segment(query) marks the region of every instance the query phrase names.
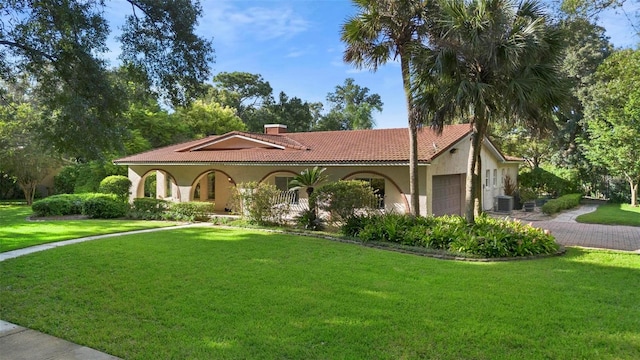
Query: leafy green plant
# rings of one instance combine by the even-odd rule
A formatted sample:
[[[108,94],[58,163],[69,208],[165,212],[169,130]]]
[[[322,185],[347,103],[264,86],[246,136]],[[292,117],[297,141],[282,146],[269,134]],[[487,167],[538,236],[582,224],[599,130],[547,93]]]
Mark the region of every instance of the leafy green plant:
[[[83,205],[86,200],[103,194],[91,193],[84,193],[82,194],[63,194],[55,195],[33,202],[32,209],[36,216],[52,216],[75,215],[82,214]]]
[[[530,202],[535,200],[538,196],[538,194],[532,188],[524,187],[520,187],[519,192],[520,200],[524,203]]]
[[[348,219],[342,227],[342,232],[346,235],[359,238],[362,242],[384,242],[402,245],[415,246],[438,250],[444,250],[454,253],[463,253],[469,256],[479,256],[488,258],[505,257],[512,257],[554,253],[559,248],[553,237],[547,232],[521,223],[517,221],[499,220],[484,216],[477,218],[475,224],[469,226],[463,217],[457,216],[429,217],[414,217],[409,215],[390,214],[386,215],[355,216]]]
[[[89,198],[85,200],[82,206],[82,213],[92,218],[108,219],[124,217],[130,209],[130,207],[128,203],[122,201],[121,198],[113,194],[101,194]]]
[[[313,193],[316,186],[327,179],[327,176],[323,174],[326,168],[319,168],[317,166],[311,169],[305,169],[300,174],[296,175],[290,183],[291,189],[304,188],[309,200],[309,212],[305,215],[308,220],[306,225],[310,225],[315,228],[317,214],[316,197],[312,196]]]
[[[70,166],[65,166],[58,174],[54,176],[54,190],[56,194],[73,194],[78,175],[78,167],[74,165]]]
[[[551,200],[547,202],[542,206],[542,210],[545,214],[549,214],[549,215],[557,213],[563,210],[570,209],[575,207],[579,205],[582,198],[582,194],[570,194],[562,196],[559,198]]]
[[[378,199],[374,191],[368,183],[356,180],[341,180],[339,181],[325,184],[317,188],[311,196],[319,209],[329,214],[328,222],[334,224],[340,224],[350,217],[362,212],[365,213],[376,211]]]
[[[280,203],[279,200],[280,191],[273,185],[264,183],[252,182],[241,183],[232,189],[232,198],[230,202],[233,209],[238,209],[237,211],[251,223],[263,225],[276,224],[281,224],[285,222],[285,216],[290,212],[290,205],[288,202]]]
[[[126,200],[130,193],[131,182],[126,176],[118,175],[112,175],[104,178],[100,183],[99,192],[109,194],[113,194],[122,200]]]
[[[179,202],[177,203],[170,203],[169,208],[162,216],[165,220],[188,221],[208,221],[210,215],[214,213],[215,205],[213,202]]]
[[[137,198],[133,200],[132,210],[131,208],[130,217],[138,219],[155,220],[162,219],[165,212],[169,209],[170,205],[168,201],[162,199],[148,198]]]
[[[322,219],[317,218],[315,211],[312,209],[306,209],[301,212],[295,219],[299,227],[309,230],[318,231],[323,230],[324,226]]]
[[[536,168],[529,171],[524,171],[520,173],[518,179],[520,188],[527,188],[531,189],[538,194],[548,194],[554,197],[572,193],[580,192],[579,185],[577,182],[568,180],[541,168]]]

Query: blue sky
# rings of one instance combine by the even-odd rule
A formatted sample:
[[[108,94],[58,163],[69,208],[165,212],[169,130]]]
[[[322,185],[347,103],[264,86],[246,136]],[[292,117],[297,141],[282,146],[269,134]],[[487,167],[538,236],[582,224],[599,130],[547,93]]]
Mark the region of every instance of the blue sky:
[[[260,74],[274,88],[274,97],[282,90],[290,97],[295,96],[310,102],[324,101],[327,93],[332,92],[349,77],[354,78],[358,85],[369,88],[371,93],[378,93],[385,104],[382,113],[375,113],[376,128],[389,128],[406,127],[406,116],[399,64],[392,62],[373,73],[368,70],[358,70],[342,61],[344,46],[340,40],[340,28],[347,18],[355,14],[355,9],[350,0],[215,0],[201,0],[204,14],[197,31],[202,36],[213,40],[216,60],[212,67],[212,73],[239,71]],[[616,47],[630,47],[637,48],[640,38],[634,35],[633,30],[625,15],[617,11],[610,11],[600,16],[600,25],[607,29],[607,33]],[[122,13],[130,13],[130,7],[121,0],[107,3],[107,15],[113,20],[111,24],[115,30],[122,18]],[[627,12],[631,14],[640,9],[640,2],[629,1]],[[111,43],[109,48],[116,49],[118,44]]]

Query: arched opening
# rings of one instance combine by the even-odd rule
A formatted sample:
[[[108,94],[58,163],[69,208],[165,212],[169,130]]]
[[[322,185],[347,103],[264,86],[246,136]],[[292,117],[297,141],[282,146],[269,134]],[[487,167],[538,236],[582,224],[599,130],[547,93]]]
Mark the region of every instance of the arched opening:
[[[293,178],[299,174],[290,170],[277,170],[268,173],[259,181],[274,185],[280,191],[279,202],[286,202],[291,206],[293,210],[303,210],[308,208],[308,200],[304,191],[300,191],[300,189],[291,189],[291,182],[295,179]]]
[[[165,170],[159,169],[153,169],[148,171],[142,176],[140,181],[136,190],[136,198],[147,197],[168,200],[166,201],[180,202],[180,192],[175,177]]]
[[[380,207],[387,211],[404,212],[409,212],[409,204],[405,195],[395,181],[390,178],[386,175],[375,171],[358,171],[349,174],[343,177],[342,180],[360,180],[368,182],[381,198]]]
[[[214,203],[216,211],[228,211],[228,203],[231,197],[232,189],[236,184],[234,180],[225,172],[217,169],[210,169],[197,176],[191,186],[190,195],[190,201],[205,201]]]

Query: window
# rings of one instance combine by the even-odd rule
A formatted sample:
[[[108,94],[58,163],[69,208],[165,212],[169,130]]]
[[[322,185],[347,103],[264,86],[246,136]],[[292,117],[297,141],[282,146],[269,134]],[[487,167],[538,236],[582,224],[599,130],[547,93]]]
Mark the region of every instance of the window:
[[[504,186],[504,183],[506,174],[505,169],[502,169],[501,172],[501,178],[500,185],[503,186]]]
[[[493,186],[496,187],[497,187],[497,169],[494,169],[493,172]]]
[[[367,182],[372,188],[379,199],[378,208],[384,209],[385,186],[385,179],[381,178],[357,178],[356,180]]]
[[[488,187],[490,186],[490,179],[491,175],[490,170],[486,170],[485,186]]]
[[[165,176],[166,181],[165,184],[166,193],[166,197],[172,197],[172,191],[173,185],[170,177],[169,176]]]
[[[275,179],[275,185],[279,190],[284,191],[288,191],[290,188],[290,182],[295,178],[291,177],[280,177],[276,176]]]
[[[290,190],[290,184],[294,178],[292,177],[281,177],[275,176],[275,184],[276,188],[282,192],[281,196],[284,196],[285,201],[294,204],[298,204],[299,200],[299,189],[294,190]]]
[[[215,200],[215,172],[210,172],[207,176],[207,183],[208,197],[206,197],[210,200]]]

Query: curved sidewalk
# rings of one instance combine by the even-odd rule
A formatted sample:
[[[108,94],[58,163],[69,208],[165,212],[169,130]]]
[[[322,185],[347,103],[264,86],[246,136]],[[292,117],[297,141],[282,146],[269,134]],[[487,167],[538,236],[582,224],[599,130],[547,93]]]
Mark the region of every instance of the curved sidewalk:
[[[23,360],[43,359],[52,360],[119,360],[117,357],[46,334],[19,326],[6,321],[0,320],[0,359]],[[53,248],[82,242],[125,235],[137,234],[198,226],[208,226],[207,222],[159,228],[93,236],[39,245],[7,252],[0,253],[0,262],[20,256]]]
[[[558,243],[567,246],[578,246],[588,248],[592,248],[616,250],[628,251],[640,253],[640,227],[576,223],[575,219],[578,215],[595,211],[597,205],[584,205],[574,210],[567,211],[560,214],[551,220],[532,221],[533,226],[549,230],[555,236]]]

